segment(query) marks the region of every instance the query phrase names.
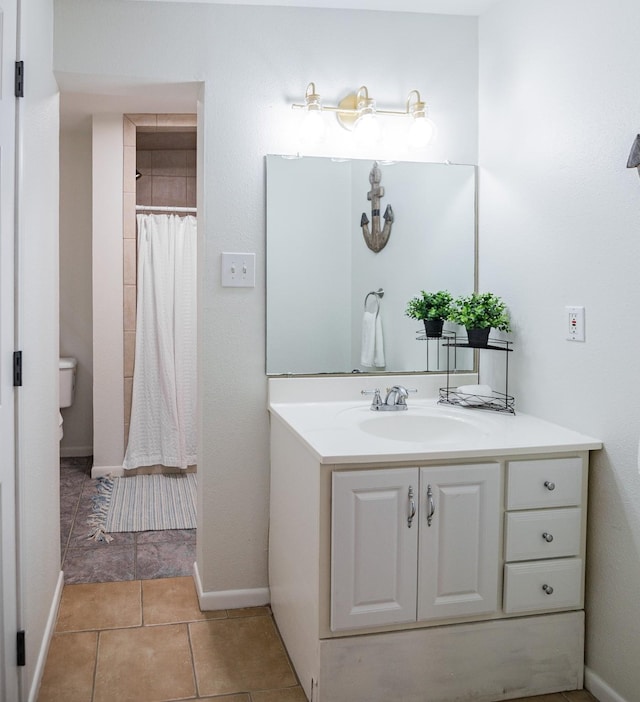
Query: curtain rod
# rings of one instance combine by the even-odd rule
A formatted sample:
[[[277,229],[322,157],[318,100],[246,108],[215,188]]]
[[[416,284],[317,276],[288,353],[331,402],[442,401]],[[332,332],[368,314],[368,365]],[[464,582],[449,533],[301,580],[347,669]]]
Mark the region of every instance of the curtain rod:
[[[140,205],[136,205],[136,211],[141,211],[148,210],[166,212],[183,212],[196,213],[198,208],[192,207],[174,207],[162,206]]]

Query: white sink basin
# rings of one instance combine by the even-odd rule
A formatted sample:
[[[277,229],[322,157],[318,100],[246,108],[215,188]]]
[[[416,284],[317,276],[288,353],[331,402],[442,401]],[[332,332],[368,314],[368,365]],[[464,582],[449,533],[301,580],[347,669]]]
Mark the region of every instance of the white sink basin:
[[[457,441],[481,438],[489,435],[489,428],[480,421],[445,412],[419,410],[413,413],[410,409],[406,411],[384,412],[362,419],[357,424],[358,428],[365,433],[381,438],[404,442],[431,443],[449,443]]]
[[[371,411],[369,402],[350,400],[330,400],[323,396],[314,398],[308,401],[271,402],[270,407],[271,414],[295,433],[323,464],[345,464],[363,462],[386,463],[390,461],[417,461],[437,459],[458,459],[468,457],[544,453],[598,449],[602,446],[600,441],[527,415],[504,413],[438,404],[435,397],[423,399],[410,397],[408,411]],[[284,386],[294,381],[282,380]]]

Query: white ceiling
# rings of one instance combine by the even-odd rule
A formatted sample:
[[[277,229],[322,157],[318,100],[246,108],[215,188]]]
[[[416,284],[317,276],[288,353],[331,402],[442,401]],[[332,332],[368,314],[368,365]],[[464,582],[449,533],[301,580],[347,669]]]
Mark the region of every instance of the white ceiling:
[[[348,9],[445,14],[474,15],[480,15],[487,9],[501,0],[195,0],[197,2],[219,4],[288,6],[322,8],[327,9]],[[193,2],[194,0],[145,0],[150,1]]]

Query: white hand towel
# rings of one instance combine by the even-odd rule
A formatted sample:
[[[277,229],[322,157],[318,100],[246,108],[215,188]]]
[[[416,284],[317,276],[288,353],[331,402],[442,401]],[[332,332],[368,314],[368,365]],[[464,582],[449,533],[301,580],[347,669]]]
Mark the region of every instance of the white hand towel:
[[[489,385],[479,384],[477,385],[467,385],[459,386],[456,391],[460,399],[460,404],[469,406],[474,405],[481,405],[490,401],[493,395],[492,389]]]
[[[374,365],[377,367],[385,367],[384,345],[381,316],[379,312],[376,316],[375,329],[375,344]]]
[[[362,328],[361,357],[361,365],[368,367],[384,367],[385,365],[383,333],[381,317],[377,308],[375,312],[364,311],[363,317]]]

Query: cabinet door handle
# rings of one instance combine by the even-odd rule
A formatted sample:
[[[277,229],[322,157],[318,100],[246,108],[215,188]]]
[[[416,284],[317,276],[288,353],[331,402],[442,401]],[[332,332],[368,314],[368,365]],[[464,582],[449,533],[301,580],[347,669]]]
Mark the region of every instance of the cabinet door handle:
[[[553,587],[547,584],[544,584],[542,587],[543,591],[548,595],[549,595],[553,594],[554,590]]]
[[[552,542],[554,538],[553,535],[547,532],[542,533],[542,537],[547,543],[551,543]]]
[[[549,481],[545,481],[544,484],[544,485],[549,491],[553,491],[555,488],[556,487],[554,482]]]
[[[428,526],[430,527],[435,513],[435,505],[432,492],[431,485],[428,485],[426,494],[427,498],[427,513],[426,517]]]
[[[416,506],[414,496],[414,492],[412,486],[409,486],[408,493],[409,509],[408,516],[407,520],[408,528],[411,528],[413,520],[415,516],[416,512]]]

